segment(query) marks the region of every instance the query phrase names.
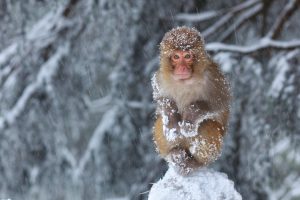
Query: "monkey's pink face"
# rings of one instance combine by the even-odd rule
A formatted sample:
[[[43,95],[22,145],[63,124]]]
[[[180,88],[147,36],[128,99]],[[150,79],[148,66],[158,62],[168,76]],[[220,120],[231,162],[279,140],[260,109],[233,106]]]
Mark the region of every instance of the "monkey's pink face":
[[[194,57],[192,53],[193,52],[188,51],[176,50],[171,54],[171,59],[170,57],[172,68],[173,66],[173,76],[175,80],[185,80],[191,78],[192,76],[193,71],[192,66],[194,61]]]

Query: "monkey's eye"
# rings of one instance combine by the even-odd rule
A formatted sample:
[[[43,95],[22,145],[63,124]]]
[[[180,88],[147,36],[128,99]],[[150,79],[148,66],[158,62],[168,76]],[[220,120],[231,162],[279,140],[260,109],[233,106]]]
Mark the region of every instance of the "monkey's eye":
[[[180,58],[179,55],[175,54],[173,57],[173,59],[174,59],[176,60]]]
[[[184,57],[184,58],[189,59],[191,58],[191,55],[190,54],[186,54]]]

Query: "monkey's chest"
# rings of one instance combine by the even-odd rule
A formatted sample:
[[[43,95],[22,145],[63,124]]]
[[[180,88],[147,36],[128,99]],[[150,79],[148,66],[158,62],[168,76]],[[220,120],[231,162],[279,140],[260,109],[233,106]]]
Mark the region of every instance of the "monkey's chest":
[[[178,87],[178,89],[173,91],[174,92],[170,93],[170,97],[175,101],[178,108],[179,112],[181,112],[192,103],[193,103],[200,100],[204,100],[202,88],[198,85],[191,87]]]

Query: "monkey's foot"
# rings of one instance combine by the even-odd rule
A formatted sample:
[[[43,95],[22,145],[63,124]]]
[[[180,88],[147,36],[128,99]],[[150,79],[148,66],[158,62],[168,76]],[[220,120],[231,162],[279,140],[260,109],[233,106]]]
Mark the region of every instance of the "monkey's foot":
[[[186,150],[182,149],[174,149],[170,152],[169,157],[168,159],[167,159],[170,165],[174,167],[174,168],[179,174],[186,175],[194,171],[195,171],[195,169],[199,168],[199,164]]]

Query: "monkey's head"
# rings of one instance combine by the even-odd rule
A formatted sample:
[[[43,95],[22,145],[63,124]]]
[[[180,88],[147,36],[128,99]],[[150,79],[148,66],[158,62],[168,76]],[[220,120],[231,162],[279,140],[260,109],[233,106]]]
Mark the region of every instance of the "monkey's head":
[[[202,38],[199,32],[195,28],[191,28],[183,26],[181,27],[175,28],[166,33],[162,40],[160,44],[160,54],[161,70],[167,70],[170,75],[176,80],[184,80],[189,79],[192,77],[195,70],[195,66],[200,62],[206,61],[208,57],[204,48],[204,43]]]

